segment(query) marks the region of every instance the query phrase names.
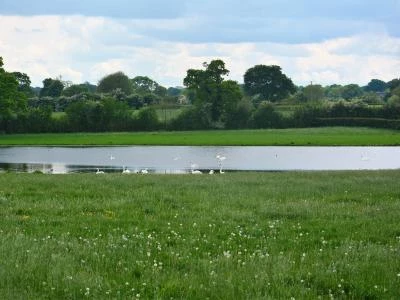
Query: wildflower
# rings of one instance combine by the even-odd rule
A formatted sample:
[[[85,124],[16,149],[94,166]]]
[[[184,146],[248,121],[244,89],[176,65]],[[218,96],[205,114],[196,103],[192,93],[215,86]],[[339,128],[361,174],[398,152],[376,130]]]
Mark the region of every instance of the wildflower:
[[[230,251],[223,251],[223,255],[227,258],[230,258],[231,256],[231,255]]]

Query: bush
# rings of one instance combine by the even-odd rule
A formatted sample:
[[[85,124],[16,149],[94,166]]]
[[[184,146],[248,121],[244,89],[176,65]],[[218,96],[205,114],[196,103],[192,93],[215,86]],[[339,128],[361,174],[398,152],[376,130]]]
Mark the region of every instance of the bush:
[[[239,129],[248,128],[253,108],[253,106],[251,102],[247,100],[241,100],[237,105],[235,109],[226,116],[225,127],[229,129]]]
[[[194,107],[189,108],[185,110],[174,119],[171,120],[168,126],[169,130],[193,130],[208,129],[212,128],[212,123],[211,119],[210,106],[205,105],[200,108]]]
[[[256,128],[280,128],[282,125],[282,119],[281,115],[277,112],[276,112],[274,108],[271,104],[267,103],[262,103],[258,108],[253,114],[250,121],[251,127]]]
[[[159,129],[161,127],[161,123],[159,122],[157,114],[155,109],[151,107],[147,107],[140,110],[137,116],[134,120],[133,122],[134,126],[133,125],[134,129],[146,131],[155,130]]]

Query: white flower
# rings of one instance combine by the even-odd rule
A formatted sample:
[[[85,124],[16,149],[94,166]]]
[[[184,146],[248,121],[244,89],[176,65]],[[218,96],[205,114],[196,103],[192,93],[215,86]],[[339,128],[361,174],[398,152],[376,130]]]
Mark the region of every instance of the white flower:
[[[231,255],[230,251],[223,251],[223,255],[227,258],[230,258],[231,256]]]

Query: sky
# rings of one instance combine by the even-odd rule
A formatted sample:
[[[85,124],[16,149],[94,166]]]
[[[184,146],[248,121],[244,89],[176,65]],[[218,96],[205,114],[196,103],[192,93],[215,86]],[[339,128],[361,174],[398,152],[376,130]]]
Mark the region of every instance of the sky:
[[[222,59],[230,71],[228,78],[242,83],[245,70],[259,64],[281,66],[283,72],[297,85],[306,85],[311,82],[322,85],[355,83],[365,85],[374,78],[386,81],[400,77],[400,0],[177,0],[36,0],[0,0],[0,53],[7,71],[19,71],[29,74],[33,86],[41,86],[45,78],[60,78],[75,83],[90,82],[94,84],[107,75],[121,70],[131,78],[138,76],[148,76],[163,86],[180,86],[189,68],[200,69],[203,62],[209,62],[214,59]]]

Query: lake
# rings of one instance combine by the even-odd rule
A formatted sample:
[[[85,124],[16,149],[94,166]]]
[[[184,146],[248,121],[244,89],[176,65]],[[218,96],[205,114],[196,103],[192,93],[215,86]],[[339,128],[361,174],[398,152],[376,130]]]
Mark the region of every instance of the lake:
[[[0,148],[0,170],[4,171],[31,172],[38,170],[47,173],[95,172],[98,168],[105,172],[122,172],[123,168],[136,172],[146,169],[151,173],[188,173],[192,170],[201,170],[207,173],[210,169],[217,171],[222,167],[222,171],[276,171],[299,170],[359,170],[396,169],[400,168],[400,147],[330,147],[286,146],[128,146],[124,147],[8,147]]]

